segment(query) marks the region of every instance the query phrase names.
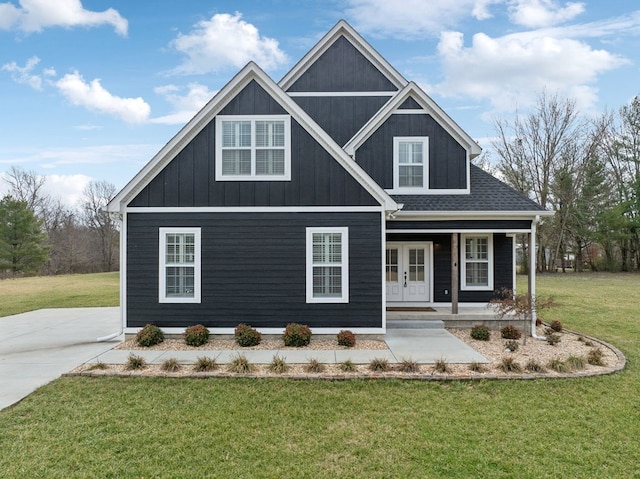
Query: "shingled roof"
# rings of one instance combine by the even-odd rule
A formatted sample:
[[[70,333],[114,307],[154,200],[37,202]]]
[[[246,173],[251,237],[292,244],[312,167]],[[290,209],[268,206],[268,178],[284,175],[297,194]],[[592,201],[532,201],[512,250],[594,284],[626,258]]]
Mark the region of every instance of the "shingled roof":
[[[470,164],[470,194],[391,195],[396,202],[404,204],[402,211],[447,211],[458,212],[467,211],[490,212],[494,211],[505,212],[546,212],[544,208],[538,204],[475,165]]]

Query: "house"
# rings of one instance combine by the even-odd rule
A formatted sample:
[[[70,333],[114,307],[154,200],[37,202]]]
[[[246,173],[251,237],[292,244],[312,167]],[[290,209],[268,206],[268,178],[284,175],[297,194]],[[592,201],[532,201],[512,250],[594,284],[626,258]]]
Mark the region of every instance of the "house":
[[[288,322],[307,323],[316,333],[334,333],[346,328],[361,333],[385,333],[388,306],[448,306],[487,304],[498,289],[515,287],[515,234],[534,232],[536,221],[547,211],[471,163],[481,149],[417,84],[407,81],[347,23],[341,20],[277,84],[253,62],[244,67],[110,202],[107,209],[121,220],[121,307],[125,332],[132,333],[150,321],[172,334],[200,322],[216,333],[229,333],[243,321],[267,333],[279,333]]]

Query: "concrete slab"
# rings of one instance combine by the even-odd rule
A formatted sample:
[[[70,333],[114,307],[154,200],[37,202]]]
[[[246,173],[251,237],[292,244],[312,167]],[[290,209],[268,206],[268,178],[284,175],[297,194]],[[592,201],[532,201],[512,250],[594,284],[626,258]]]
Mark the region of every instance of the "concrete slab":
[[[397,360],[410,359],[423,364],[434,363],[439,360],[444,360],[449,363],[469,363],[473,362],[488,363],[488,360],[457,338],[444,329],[427,329],[423,330],[413,329],[389,329],[385,337],[385,341]]]
[[[393,363],[397,362],[396,358],[393,352],[389,350],[335,350],[336,359],[336,363],[341,363],[348,360],[355,364],[368,364],[374,359],[386,359],[389,363]]]
[[[12,405],[38,388],[83,363],[91,360],[119,344],[118,340],[100,343],[95,339],[120,331],[119,308],[75,308],[73,309],[46,309],[0,318],[0,410]]]

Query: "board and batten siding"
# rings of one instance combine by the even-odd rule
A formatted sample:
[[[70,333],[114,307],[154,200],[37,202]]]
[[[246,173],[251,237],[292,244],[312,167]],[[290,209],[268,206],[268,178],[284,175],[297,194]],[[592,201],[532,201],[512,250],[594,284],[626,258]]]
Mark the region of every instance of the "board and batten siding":
[[[467,152],[453,137],[428,114],[413,114],[409,115],[393,114],[359,147],[355,154],[356,162],[380,185],[386,189],[393,189],[393,138],[407,136],[429,136],[429,189],[467,189]]]
[[[243,322],[258,328],[284,328],[288,322],[306,323],[313,328],[382,328],[382,272],[381,213],[344,212],[316,213],[140,213],[129,212],[127,218],[127,327],[140,327],[151,322],[161,327],[185,327],[199,323],[211,328],[233,328]],[[345,304],[306,304],[306,227],[349,227],[349,302]],[[159,262],[159,227],[200,227],[202,250],[202,284],[200,304],[160,304],[158,300]]]

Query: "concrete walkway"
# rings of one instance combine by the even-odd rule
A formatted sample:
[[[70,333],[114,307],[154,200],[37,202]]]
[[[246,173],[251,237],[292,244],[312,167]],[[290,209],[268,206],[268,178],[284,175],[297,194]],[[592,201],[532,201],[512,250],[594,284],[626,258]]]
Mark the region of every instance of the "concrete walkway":
[[[485,358],[445,330],[441,321],[389,321],[385,338],[389,350],[254,350],[232,351],[208,350],[196,351],[114,350],[123,338],[99,343],[95,339],[117,332],[120,328],[118,308],[75,308],[71,309],[48,309],[0,318],[0,410],[17,402],[32,392],[63,374],[84,363],[103,362],[109,364],[121,364],[126,362],[130,353],[142,356],[148,363],[159,364],[172,357],[184,363],[193,363],[201,356],[215,357],[219,364],[230,363],[240,352],[253,364],[269,364],[276,354],[286,358],[287,363],[306,363],[311,357],[327,364],[343,362],[349,360],[356,364],[367,364],[374,358],[383,358],[394,364],[408,358],[425,365],[442,359],[449,363],[488,362]]]

